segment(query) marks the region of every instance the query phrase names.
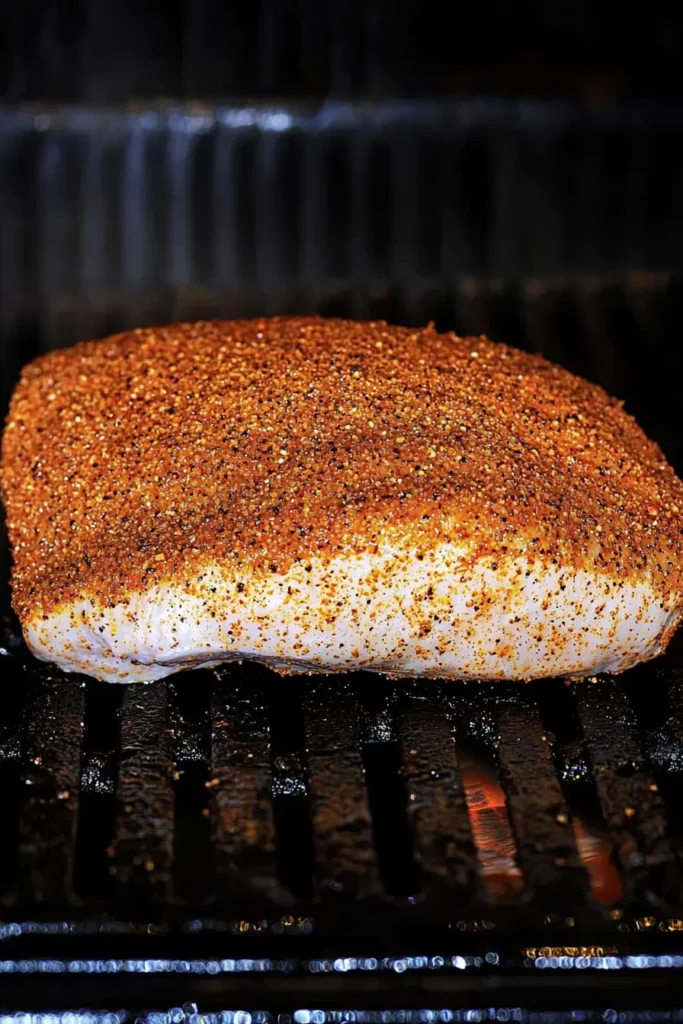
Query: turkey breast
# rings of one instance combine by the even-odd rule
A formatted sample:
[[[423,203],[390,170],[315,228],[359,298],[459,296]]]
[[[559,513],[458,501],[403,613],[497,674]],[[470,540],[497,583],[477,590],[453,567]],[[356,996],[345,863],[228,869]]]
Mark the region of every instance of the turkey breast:
[[[13,557],[13,600],[31,651],[63,668],[118,682],[156,679],[182,669],[234,659],[257,659],[281,671],[373,671],[392,675],[495,680],[617,672],[662,652],[683,612],[682,537],[683,487],[657,447],[606,392],[543,359],[490,341],[385,325],[313,318],[277,318],[186,324],[141,329],[44,355],[25,368],[12,400],[3,442],[2,485]]]

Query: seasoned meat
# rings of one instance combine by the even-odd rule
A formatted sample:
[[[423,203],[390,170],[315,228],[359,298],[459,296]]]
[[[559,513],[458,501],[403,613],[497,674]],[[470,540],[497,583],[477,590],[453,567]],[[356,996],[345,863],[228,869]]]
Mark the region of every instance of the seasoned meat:
[[[312,318],[278,318],[146,328],[46,354],[25,368],[11,403],[3,444],[2,485],[13,556],[13,600],[31,650],[38,656],[109,681],[149,680],[186,668],[243,658],[264,661],[280,671],[374,671],[394,675],[505,680],[621,671],[662,651],[683,612],[682,558],[683,486],[658,450],[620,405],[597,387],[542,359],[487,340],[370,323]]]

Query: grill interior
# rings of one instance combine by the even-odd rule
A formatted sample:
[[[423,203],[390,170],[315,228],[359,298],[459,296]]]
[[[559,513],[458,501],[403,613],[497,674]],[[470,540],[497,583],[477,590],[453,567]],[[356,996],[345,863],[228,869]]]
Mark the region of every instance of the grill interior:
[[[0,860],[0,1007],[181,1007],[194,996],[203,1009],[239,1005],[282,1016],[281,1024],[347,1020],[338,1007],[365,1007],[367,1021],[525,1019],[497,1014],[507,992],[526,1007],[673,1006],[683,965],[683,891],[680,854],[683,835],[683,656],[680,643],[662,660],[621,677],[571,687],[556,679],[530,685],[390,684],[374,676],[285,681],[252,664],[189,674],[145,687],[117,688],[61,675],[27,655],[10,614],[5,587],[0,663],[0,787],[4,810]],[[48,348],[142,323],[283,311],[382,318],[492,336],[547,355],[617,393],[680,470],[681,349],[676,344],[683,298],[677,226],[681,219],[675,184],[681,154],[678,113],[655,119],[629,110],[614,122],[560,105],[508,107],[482,102],[434,110],[414,104],[332,109],[250,108],[245,123],[227,106],[209,114],[177,108],[125,113],[26,109],[5,114],[1,142],[0,380],[3,406],[21,364]],[[442,1007],[456,1001],[476,1016],[417,1017],[379,1016],[383,1006]],[[293,1015],[305,1002],[339,1014],[316,1019]],[[195,1023],[191,1004],[172,1024]],[[623,175],[632,150],[643,162]],[[565,209],[560,223],[542,213]]]

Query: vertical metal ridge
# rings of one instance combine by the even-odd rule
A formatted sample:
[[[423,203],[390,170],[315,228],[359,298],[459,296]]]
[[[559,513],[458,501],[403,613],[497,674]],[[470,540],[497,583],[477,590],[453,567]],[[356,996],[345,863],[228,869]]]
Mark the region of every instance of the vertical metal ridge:
[[[83,140],[83,157],[82,180],[79,199],[80,211],[80,236],[79,289],[89,300],[85,305],[92,304],[93,300],[103,295],[113,282],[118,283],[118,267],[112,266],[111,257],[113,249],[110,228],[110,213],[113,199],[111,175],[107,173],[113,160],[110,134],[106,129],[100,133],[85,136]]]
[[[666,808],[638,740],[634,714],[619,684],[612,680],[602,679],[598,682],[575,684],[574,691],[582,729],[592,767],[594,781],[604,816],[614,847],[616,858],[624,878],[627,897],[667,904],[680,899],[680,877],[674,849],[669,838]]]
[[[82,125],[75,123],[66,126],[55,120],[42,135],[37,175],[38,179],[38,194],[39,300],[42,305],[44,347],[49,349],[67,344],[72,340],[77,318],[76,296],[81,258],[79,216],[81,180],[83,169],[81,146]]]
[[[581,865],[570,819],[570,815],[553,762],[548,739],[537,707],[529,696],[520,692],[515,699],[495,706],[494,714],[499,732],[498,757],[502,784],[518,849],[518,861],[528,888],[540,902],[563,908],[582,904],[586,901],[588,892],[588,877]]]
[[[389,228],[387,276],[391,287],[400,289],[401,310],[400,315],[402,322],[412,325],[420,322],[418,307],[420,286],[419,275],[421,198],[418,184],[423,145],[423,133],[413,138],[402,126],[393,131],[389,143],[389,171],[391,194],[389,209]]]
[[[120,757],[116,791],[118,806],[111,870],[112,875],[127,898],[167,902],[172,896],[173,823],[174,805],[172,748],[169,721],[169,705],[166,683],[155,683],[143,686],[131,685],[125,688],[121,713]]]
[[[83,683],[70,683],[60,680],[31,684],[25,709],[24,768],[20,798],[17,897],[22,902],[60,904],[73,902],[75,898],[73,887],[80,786],[81,748],[84,726],[85,688]]]
[[[222,119],[218,110],[213,152],[213,172],[211,182],[213,213],[212,242],[213,270],[212,285],[217,292],[237,287],[242,269],[239,242],[239,197],[237,183],[237,165],[242,135]]]
[[[36,223],[38,213],[36,171],[39,161],[37,157],[38,141],[35,134],[28,130],[27,119],[5,109],[0,116],[0,405],[3,409],[23,363],[37,354],[39,343],[37,324],[35,265]],[[33,321],[30,340],[26,336],[26,323]]]
[[[165,266],[162,273],[171,288],[177,291],[191,284],[194,272],[192,237],[193,219],[192,190],[194,182],[194,165],[197,140],[197,118],[187,113],[173,112],[168,117],[165,132],[166,151],[164,158],[167,179],[166,238]],[[184,314],[180,310],[177,315],[182,318]]]
[[[364,130],[357,130],[349,137],[347,154],[349,181],[349,234],[344,237],[347,248],[347,255],[342,272],[348,278],[351,290],[351,315],[362,318],[365,314],[368,300],[367,291],[372,272],[370,244],[368,198],[371,138],[369,128]]]
[[[233,677],[214,682],[211,695],[212,738],[210,789],[210,828],[214,855],[215,893],[216,897],[248,897],[254,894],[273,895],[277,887],[275,830],[272,795],[272,773],[270,761],[270,740],[266,703],[262,687],[252,682],[238,683]]]
[[[378,865],[373,843],[372,822],[369,807],[360,747],[356,700],[349,684],[328,683],[322,684],[324,691],[315,684],[309,684],[303,701],[307,751],[308,776],[314,844],[317,889],[324,895],[334,892],[356,897],[371,895],[379,889]]]
[[[153,166],[154,148],[164,127],[158,111],[150,110],[142,114],[129,117],[123,140],[121,183],[121,276],[122,326],[132,327],[147,323],[156,318],[154,308],[155,291],[161,283],[156,265],[159,252],[163,250],[163,240],[160,236],[158,191],[163,205],[163,178]]]
[[[519,228],[525,221],[517,204],[520,188],[520,142],[517,133],[502,127],[489,143],[486,150],[492,184],[490,197],[491,213],[487,252],[485,257],[484,272],[490,276],[501,276],[513,279],[520,271],[520,250],[524,235],[520,237]]]
[[[460,773],[451,723],[445,708],[432,701],[410,700],[399,703],[396,714],[397,730],[408,793],[407,815],[413,835],[415,855],[420,869],[422,889],[429,897],[457,899],[459,907],[477,897],[479,888],[477,860]]]
[[[278,176],[282,152],[282,139],[278,131],[267,130],[256,133],[253,142],[253,178],[257,185],[258,202],[254,204],[254,214],[255,282],[258,296],[257,301],[263,308],[263,315],[272,315],[281,304],[284,273],[283,262],[283,239],[281,235],[281,213],[280,204],[283,198],[282,183]]]
[[[415,265],[419,244],[418,171],[420,156],[419,140],[411,137],[404,127],[394,129],[390,141],[390,168],[392,192],[391,205],[392,210],[389,275],[404,288],[414,284],[419,268]]]
[[[326,141],[324,134],[317,130],[301,137],[302,162],[301,198],[298,212],[301,221],[300,230],[300,277],[306,308],[312,308],[324,290],[324,283],[329,270],[325,265],[325,236],[329,228],[325,213],[324,189],[325,185],[323,151]]]

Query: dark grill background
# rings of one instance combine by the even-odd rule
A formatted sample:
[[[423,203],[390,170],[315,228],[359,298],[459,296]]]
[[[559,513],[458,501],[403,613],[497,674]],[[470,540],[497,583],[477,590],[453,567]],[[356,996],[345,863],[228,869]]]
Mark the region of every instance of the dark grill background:
[[[655,3],[644,9],[617,9],[601,0],[559,0],[551,5],[538,0],[493,0],[486,4],[453,5],[437,0],[400,4],[387,0],[257,0],[245,5],[216,0],[16,0],[5,0],[0,15],[0,39],[3,45],[0,88],[10,101],[51,99],[105,103],[161,97],[287,96],[384,97],[445,94],[457,90],[536,92],[579,90],[602,96],[634,92],[647,95],[680,95],[683,82],[680,55],[683,22],[679,10]]]

